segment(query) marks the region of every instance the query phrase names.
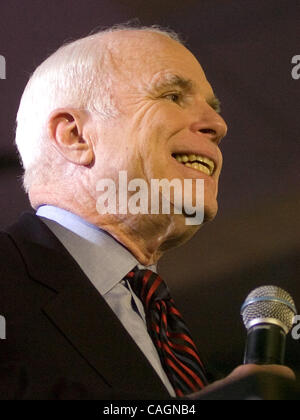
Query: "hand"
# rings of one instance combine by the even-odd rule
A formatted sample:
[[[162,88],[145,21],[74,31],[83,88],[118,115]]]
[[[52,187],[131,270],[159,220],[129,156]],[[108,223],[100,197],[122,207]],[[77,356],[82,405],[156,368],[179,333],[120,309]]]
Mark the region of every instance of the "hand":
[[[215,382],[209,385],[203,390],[199,393],[192,394],[187,397],[190,399],[197,399],[199,395],[204,396],[206,392],[210,392],[229,384],[232,382],[240,380],[248,376],[254,375],[262,373],[267,373],[271,375],[275,375],[289,380],[296,380],[295,373],[289,368],[285,366],[273,365],[249,365],[241,365],[233,371],[230,375],[223,379]]]

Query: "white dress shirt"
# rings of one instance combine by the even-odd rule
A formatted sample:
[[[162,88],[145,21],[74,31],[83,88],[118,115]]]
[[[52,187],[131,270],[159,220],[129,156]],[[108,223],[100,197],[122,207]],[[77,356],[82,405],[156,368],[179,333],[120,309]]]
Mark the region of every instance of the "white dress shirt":
[[[78,216],[59,208],[47,205],[39,207],[37,214],[65,247],[117,316],[123,325],[149,361],[166,387],[171,396],[175,398],[175,392],[163,368],[157,351],[147,330],[144,308],[142,303],[132,290],[128,282],[122,279],[136,266],[142,269],[149,269],[156,272],[156,266],[145,267],[140,265],[134,256],[122,245],[107,233],[95,226],[90,224]]]

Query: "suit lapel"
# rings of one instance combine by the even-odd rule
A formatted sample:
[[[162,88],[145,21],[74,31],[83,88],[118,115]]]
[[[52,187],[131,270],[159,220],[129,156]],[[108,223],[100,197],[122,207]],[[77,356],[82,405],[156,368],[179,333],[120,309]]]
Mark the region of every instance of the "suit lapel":
[[[47,227],[35,216],[27,214],[21,218],[20,222],[8,231],[19,247],[31,276],[37,281],[57,292],[57,296],[43,308],[43,311],[86,361],[89,365],[95,369],[108,384],[114,388],[128,392],[142,391],[145,395],[157,396],[157,398],[168,398],[169,394],[154,370],[116,316],[71,256]]]
[[[68,287],[63,291],[59,293],[58,297],[44,308],[45,312],[86,360],[113,388],[130,391],[143,389],[143,392],[151,394],[156,393],[162,397],[166,391],[152,368],[112,311],[90,282],[78,283],[74,286]]]

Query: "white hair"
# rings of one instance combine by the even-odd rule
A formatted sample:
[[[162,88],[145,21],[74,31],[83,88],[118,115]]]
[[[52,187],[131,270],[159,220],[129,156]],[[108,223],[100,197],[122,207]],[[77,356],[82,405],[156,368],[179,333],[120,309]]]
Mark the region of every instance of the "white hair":
[[[46,183],[49,178],[53,179],[53,174],[60,176],[57,163],[62,162],[62,158],[50,144],[48,137],[46,123],[51,112],[58,108],[70,107],[89,111],[104,119],[116,117],[118,112],[114,99],[112,89],[113,79],[111,57],[107,45],[101,42],[101,36],[107,32],[137,30],[160,33],[178,42],[182,43],[177,34],[167,29],[162,29],[157,26],[143,27],[136,27],[125,25],[117,25],[112,27],[65,45],[60,48],[40,65],[31,76],[22,96],[17,116],[16,143],[24,168],[24,188],[28,192],[34,183]],[[65,171],[69,170],[65,164]]]

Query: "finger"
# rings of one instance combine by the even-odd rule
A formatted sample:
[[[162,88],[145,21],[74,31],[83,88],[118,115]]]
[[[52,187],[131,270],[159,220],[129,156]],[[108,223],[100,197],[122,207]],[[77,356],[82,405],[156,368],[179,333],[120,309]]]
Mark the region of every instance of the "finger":
[[[296,380],[296,376],[294,372],[290,368],[286,366],[274,365],[256,365],[251,364],[247,365],[240,366],[233,371],[228,377],[228,379],[232,379],[236,380],[250,375],[262,373],[267,373],[283,377],[283,378],[291,380]]]

